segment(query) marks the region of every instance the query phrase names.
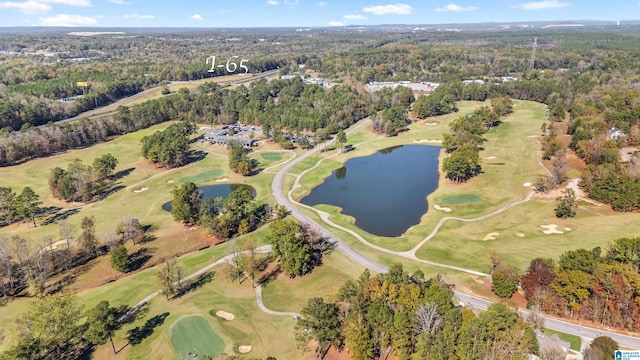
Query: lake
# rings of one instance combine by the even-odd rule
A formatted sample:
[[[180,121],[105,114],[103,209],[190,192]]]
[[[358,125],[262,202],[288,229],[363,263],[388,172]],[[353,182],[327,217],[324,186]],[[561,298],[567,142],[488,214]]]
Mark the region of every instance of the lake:
[[[250,186],[242,184],[220,184],[218,185],[212,185],[199,187],[198,191],[202,193],[202,200],[206,198],[214,198],[219,197],[226,198],[231,192],[240,187],[247,188],[251,193],[254,198],[256,193],[254,188]],[[172,211],[171,210],[171,201],[162,204],[162,209],[168,212]]]
[[[438,167],[438,157],[441,147],[416,145],[404,145],[381,150],[369,156],[351,159],[302,199],[302,203],[311,206],[319,204],[327,204],[342,208],[342,213],[352,216],[356,219],[356,226],[374,235],[394,237],[402,235],[407,229],[418,223],[428,209],[427,196],[437,188],[439,176]]]

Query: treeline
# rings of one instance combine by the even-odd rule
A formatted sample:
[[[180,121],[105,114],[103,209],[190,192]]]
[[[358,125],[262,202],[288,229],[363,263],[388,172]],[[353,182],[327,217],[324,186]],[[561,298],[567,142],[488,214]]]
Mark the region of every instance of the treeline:
[[[557,262],[550,259],[534,259],[521,279],[521,284],[529,304],[547,313],[571,318],[588,320],[601,325],[633,331],[638,331],[640,327],[640,238],[621,238],[615,240],[608,250],[603,252],[600,248],[571,250],[562,254]]]
[[[477,315],[470,309],[461,307],[453,301],[453,292],[450,285],[444,283],[441,278],[425,280],[421,272],[407,274],[400,264],[390,267],[389,273],[371,276],[368,270],[364,271],[358,280],[350,280],[341,287],[336,302],[326,302],[321,298],[311,298],[301,312],[304,317],[298,321],[296,335],[298,341],[306,345],[309,340],[316,340],[320,348],[316,350],[320,357],[332,346],[339,348],[346,347],[351,359],[358,360],[379,359],[391,355],[400,360],[411,359],[527,359],[531,354],[540,355],[537,339],[533,329],[503,303],[491,304],[487,310]]]
[[[57,124],[31,129],[21,132],[14,132],[0,138],[0,166],[12,165],[29,159],[79,147],[89,146],[104,141],[113,136],[135,131],[170,120],[182,120],[201,123],[220,124],[230,124],[239,121],[245,123],[266,126],[272,129],[286,127],[289,131],[302,130],[316,131],[324,127],[331,133],[336,132],[367,116],[372,107],[371,98],[366,90],[345,85],[339,85],[327,90],[316,85],[305,84],[300,79],[267,82],[263,80],[252,83],[250,89],[241,86],[234,90],[218,88],[215,84],[204,85],[200,94],[192,94],[186,89],[182,89],[175,94],[147,101],[129,108],[120,106],[112,116],[90,120],[86,119],[67,124]]]
[[[392,89],[388,88],[384,88],[372,94],[375,101],[374,104],[375,108],[371,113],[372,124],[374,131],[380,132],[388,136],[394,135],[401,130],[405,130],[410,121],[408,117],[408,112],[412,103],[414,103],[415,98],[411,89],[403,86],[399,86]]]
[[[491,104],[491,108],[484,106],[479,109],[475,110],[473,114],[461,116],[451,121],[450,126],[451,132],[443,135],[443,146],[449,154],[443,161],[442,168],[448,178],[459,183],[467,180],[479,173],[481,169],[479,162],[479,153],[481,145],[485,140],[483,134],[500,124],[500,117],[508,114],[512,112],[512,103],[510,99],[506,98],[493,98]]]

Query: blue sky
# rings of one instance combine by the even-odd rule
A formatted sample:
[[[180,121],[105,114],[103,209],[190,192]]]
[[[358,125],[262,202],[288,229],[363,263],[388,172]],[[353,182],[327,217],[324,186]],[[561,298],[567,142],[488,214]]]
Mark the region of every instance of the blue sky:
[[[102,27],[303,27],[388,24],[426,24],[550,20],[575,20],[586,19],[609,20],[639,19],[640,0],[486,0],[480,1],[458,0],[232,0],[9,0],[0,0],[0,26],[79,26]]]

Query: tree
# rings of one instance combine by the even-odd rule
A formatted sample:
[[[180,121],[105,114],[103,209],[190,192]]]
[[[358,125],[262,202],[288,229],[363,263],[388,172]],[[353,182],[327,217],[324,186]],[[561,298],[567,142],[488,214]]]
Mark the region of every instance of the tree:
[[[4,225],[12,223],[15,219],[17,214],[16,210],[16,206],[15,199],[16,195],[11,187],[0,187],[0,225]]]
[[[105,179],[110,176],[111,176],[118,163],[118,161],[114,156],[108,153],[96,158],[95,158],[92,165],[93,169],[99,180]]]
[[[516,268],[512,266],[508,265],[498,265],[493,272],[492,277],[492,291],[501,298],[506,299],[510,298],[515,292],[520,281],[520,277]]]
[[[443,160],[442,168],[448,178],[459,183],[467,180],[479,173],[480,168],[479,163],[479,154],[477,148],[472,146],[464,145],[451,153],[450,155]]]
[[[183,183],[180,187],[175,187],[171,192],[173,196],[171,204],[171,210],[174,220],[192,224],[197,223],[199,212],[201,194],[195,184],[191,182]]]
[[[537,259],[532,260],[525,274],[520,279],[523,288],[527,299],[531,303],[538,303],[538,300],[542,300],[535,298],[542,292],[546,292],[556,276],[554,269],[553,261],[549,259],[535,258]]]
[[[35,218],[42,210],[40,206],[42,203],[39,198],[39,197],[31,188],[27,186],[23,190],[20,195],[15,198],[16,206],[16,211],[24,220],[28,220],[33,222],[34,228],[36,225]]]
[[[323,354],[329,350],[324,348],[332,345],[339,347],[342,343],[341,331],[342,327],[342,322],[339,309],[337,305],[333,303],[325,303],[323,299],[319,297],[314,297],[309,300],[301,312],[303,318],[298,320],[297,328],[301,330],[296,333],[308,335],[297,338],[300,341],[308,342],[309,338],[316,340],[321,350],[318,354]]]
[[[347,136],[343,129],[340,129],[337,134],[336,137],[336,142],[340,148],[341,152],[342,152],[347,141]]]
[[[292,277],[304,275],[310,271],[313,267],[312,260],[312,248],[302,235],[300,225],[291,220],[286,220],[280,219],[273,222],[269,227],[269,240],[273,245],[275,254],[280,257],[281,267],[284,273]]]
[[[177,294],[180,289],[181,276],[183,272],[181,269],[180,265],[177,264],[175,260],[167,260],[161,265],[156,274],[159,281],[162,292],[164,293],[167,300],[174,295]]]
[[[137,217],[130,215],[123,217],[117,225],[115,230],[116,234],[120,235],[122,241],[125,242],[132,239],[133,245],[136,245],[136,239],[142,237],[144,233],[143,228],[139,221]]]
[[[117,354],[112,337],[115,331],[118,327],[118,320],[117,322],[118,311],[115,307],[111,307],[108,301],[104,300],[88,311],[87,316],[87,327],[84,336],[88,341],[95,345],[106,343],[107,338],[110,341],[114,354]]]
[[[95,218],[92,216],[90,217],[84,216],[81,221],[81,233],[79,239],[84,249],[95,257],[97,256],[98,244],[97,238],[95,232]]]
[[[576,213],[577,202],[574,190],[572,188],[568,188],[563,191],[563,195],[557,199],[561,202],[554,210],[556,217],[561,218],[575,217]]]
[[[37,300],[32,304],[28,312],[20,316],[16,321],[17,327],[22,339],[33,339],[33,344],[39,344],[41,347],[39,353],[43,354],[50,351],[56,354],[56,358],[62,358],[61,351],[68,346],[80,341],[81,335],[79,321],[82,316],[82,309],[75,297],[68,296],[63,297],[48,296]]]
[[[583,354],[585,360],[600,360],[609,359],[619,347],[618,343],[610,337],[606,336],[599,336],[592,340],[589,346],[585,350]]]
[[[235,141],[228,141],[227,147],[230,151],[229,164],[229,168],[235,172],[243,176],[249,176],[254,172],[258,165],[257,161],[248,157],[243,146],[239,142]]]
[[[414,317],[414,329],[417,334],[425,333],[434,336],[444,325],[444,317],[439,313],[437,303],[429,302],[420,305],[417,310]]]
[[[112,250],[111,255],[111,264],[114,269],[121,272],[127,272],[129,267],[130,262],[128,253],[126,248],[124,245],[120,245]]]

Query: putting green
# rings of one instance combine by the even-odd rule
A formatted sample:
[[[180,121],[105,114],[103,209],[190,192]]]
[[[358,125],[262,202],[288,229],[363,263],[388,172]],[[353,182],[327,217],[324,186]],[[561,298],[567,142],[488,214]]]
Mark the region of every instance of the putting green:
[[[179,355],[179,358],[183,358],[189,354],[195,354],[199,356],[205,355],[215,357],[218,353],[222,353],[225,349],[225,345],[223,341],[214,331],[206,318],[197,314],[192,316],[184,317],[175,322],[172,327],[171,334],[171,343],[173,347]]]
[[[461,195],[443,196],[440,202],[443,204],[460,204],[469,203],[482,202],[483,200],[482,198],[477,195],[473,194],[459,194]]]
[[[225,172],[222,170],[211,170],[209,171],[208,171],[180,178],[178,181],[181,183],[191,182],[196,183],[214,178],[221,176]]]
[[[283,157],[282,153],[274,152],[265,152],[267,153],[262,153],[261,156],[264,160],[271,161],[278,161],[283,159]]]

